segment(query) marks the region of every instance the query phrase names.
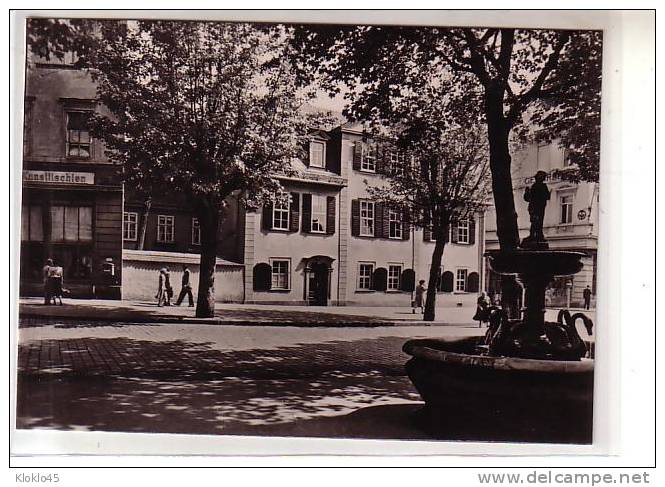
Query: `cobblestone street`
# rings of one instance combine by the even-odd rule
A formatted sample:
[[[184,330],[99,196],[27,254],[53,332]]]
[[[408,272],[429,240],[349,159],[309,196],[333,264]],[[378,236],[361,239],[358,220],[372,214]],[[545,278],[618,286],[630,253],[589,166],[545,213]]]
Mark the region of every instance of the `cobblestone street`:
[[[364,414],[364,408],[383,414],[411,415],[423,403],[402,368],[409,357],[401,352],[402,343],[413,337],[469,335],[483,332],[473,325],[427,326],[388,326],[365,328],[317,328],[258,326],[254,327],[188,324],[131,324],[58,320],[47,323],[31,318],[20,321],[18,362],[19,374],[17,414],[18,428],[213,434],[270,434],[326,436],[333,434],[366,437],[419,437],[407,420],[391,421],[383,427],[361,420],[363,427],[346,429],[345,423],[325,424],[335,418]]]

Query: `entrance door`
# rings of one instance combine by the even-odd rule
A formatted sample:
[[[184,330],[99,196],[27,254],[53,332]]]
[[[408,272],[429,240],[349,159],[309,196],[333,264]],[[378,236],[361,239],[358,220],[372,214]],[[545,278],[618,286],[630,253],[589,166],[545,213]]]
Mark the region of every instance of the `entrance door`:
[[[310,304],[320,306],[326,306],[328,298],[328,282],[329,274],[327,265],[323,263],[315,263],[311,265],[311,271],[309,275],[309,300]]]

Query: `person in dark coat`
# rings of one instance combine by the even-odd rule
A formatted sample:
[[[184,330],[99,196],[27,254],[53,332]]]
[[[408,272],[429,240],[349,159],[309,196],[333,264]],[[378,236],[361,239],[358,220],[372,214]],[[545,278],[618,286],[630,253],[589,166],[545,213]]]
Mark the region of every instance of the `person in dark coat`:
[[[176,304],[178,306],[180,306],[185,296],[188,296],[189,307],[193,307],[194,305],[192,289],[190,282],[190,272],[186,264],[183,268],[183,273],[181,285],[181,290],[178,298]]]
[[[412,305],[412,313],[415,314],[415,309],[419,307],[421,309],[421,313],[424,313],[424,295],[427,290],[425,286],[424,287],[425,281],[421,279],[415,289],[415,299]]]
[[[47,259],[45,266],[44,264],[42,275],[43,273],[44,297],[44,305],[51,305],[52,291],[52,282],[49,276],[51,269],[53,266],[53,259]]]
[[[167,306],[171,306],[171,300],[174,294],[174,292],[170,282],[170,274],[168,268],[164,268],[164,277],[165,295],[166,299],[165,304]]]
[[[583,292],[584,305],[584,309],[588,310],[590,309],[590,305],[591,297],[592,293],[588,285],[587,285]]]
[[[488,310],[489,306],[488,299],[483,291],[477,300],[477,305],[476,312],[473,317],[473,320],[479,322],[479,327],[482,327],[482,322],[489,322],[489,314]]]

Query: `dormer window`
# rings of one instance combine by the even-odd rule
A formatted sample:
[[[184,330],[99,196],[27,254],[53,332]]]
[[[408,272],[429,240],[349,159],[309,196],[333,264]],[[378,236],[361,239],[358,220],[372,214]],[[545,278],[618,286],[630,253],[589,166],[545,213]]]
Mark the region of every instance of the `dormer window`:
[[[325,168],[325,143],[320,141],[312,140],[309,146],[309,158],[310,166],[312,167]]]

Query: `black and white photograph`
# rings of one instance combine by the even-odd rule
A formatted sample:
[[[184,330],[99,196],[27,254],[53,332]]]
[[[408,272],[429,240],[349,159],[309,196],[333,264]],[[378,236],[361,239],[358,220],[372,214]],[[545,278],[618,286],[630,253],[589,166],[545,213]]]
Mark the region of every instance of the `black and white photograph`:
[[[20,431],[100,432],[193,435],[584,445],[594,444],[594,376],[597,338],[607,332],[596,312],[608,304],[599,281],[603,206],[601,129],[604,30],[598,28],[427,24],[252,21],[163,17],[156,10],[149,16],[59,16],[31,14],[24,19],[24,69],[21,91],[22,152],[14,162],[21,169],[17,289],[15,428]]]

